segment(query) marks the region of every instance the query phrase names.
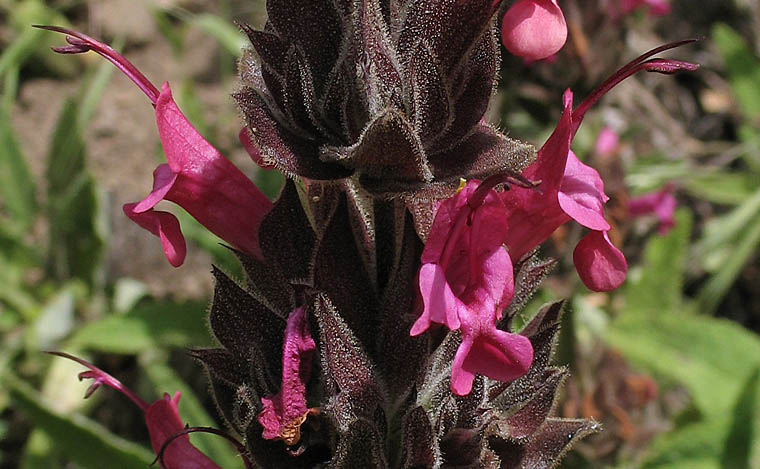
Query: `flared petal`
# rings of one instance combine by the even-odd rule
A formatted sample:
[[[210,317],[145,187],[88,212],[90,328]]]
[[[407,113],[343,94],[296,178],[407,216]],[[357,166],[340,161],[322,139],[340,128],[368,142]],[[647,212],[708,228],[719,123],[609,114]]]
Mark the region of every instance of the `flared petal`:
[[[167,194],[172,188],[177,178],[177,174],[172,171],[168,164],[161,164],[154,171],[153,175],[154,179],[153,184],[153,189],[149,195],[135,205],[134,212],[138,213],[142,213],[151,209],[161,201],[165,199]]]
[[[605,231],[609,230],[610,226],[604,218],[603,206],[609,199],[604,192],[604,183],[596,170],[580,162],[572,151],[568,155],[564,174],[557,197],[559,204],[563,211],[580,224],[592,230]]]
[[[509,382],[525,374],[531,366],[533,358],[533,349],[529,339],[521,335],[499,330],[494,327],[490,331],[475,336],[472,347],[462,363],[464,369],[474,373],[482,374],[494,380]]]
[[[459,312],[465,307],[461,300],[453,293],[449,284],[446,279],[444,270],[440,265],[430,263],[421,265],[419,276],[419,288],[423,303],[423,312],[413,325],[410,334],[416,336],[426,331],[429,327],[431,322],[442,324],[451,330],[456,330],[460,327]]]
[[[143,228],[149,231],[160,238],[162,248],[167,259],[173,267],[179,267],[183,263],[186,256],[186,244],[180,228],[179,222],[173,214],[166,212],[149,209],[140,213],[135,210],[137,203],[130,203],[123,206],[124,213],[133,221]]]
[[[622,252],[615,247],[610,241],[606,231],[591,231],[579,242],[574,251],[573,260],[579,276],[588,289],[595,291],[611,291],[620,286],[625,280],[627,272],[627,263]]]
[[[464,368],[463,364],[471,350],[473,343],[473,337],[463,337],[463,341],[458,348],[452,363],[451,371],[450,388],[455,395],[462,396],[468,395],[471,391],[475,376],[474,370]]]

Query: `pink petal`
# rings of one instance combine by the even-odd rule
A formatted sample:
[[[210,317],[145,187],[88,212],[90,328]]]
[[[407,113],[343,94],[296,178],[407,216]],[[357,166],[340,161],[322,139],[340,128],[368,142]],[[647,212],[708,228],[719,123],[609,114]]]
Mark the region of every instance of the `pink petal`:
[[[574,251],[573,258],[576,269],[582,281],[592,291],[611,291],[620,286],[625,280],[627,272],[627,265],[624,255],[610,241],[606,231],[591,231],[579,242]]]
[[[145,419],[149,432],[154,453],[159,453],[164,443],[171,437],[184,430],[185,426],[180,418],[177,405],[181,395],[177,391],[172,398],[168,394],[150,405],[145,413]],[[212,460],[192,445],[188,435],[183,435],[173,439],[164,449],[163,459],[167,469],[193,469],[220,468]]]
[[[133,221],[143,228],[149,231],[160,238],[163,250],[166,257],[172,266],[177,267],[183,264],[186,254],[186,247],[185,240],[180,229],[179,223],[175,216],[167,212],[150,210],[141,213],[135,212],[136,203],[130,203],[123,206],[124,213]]]
[[[509,255],[501,245],[507,232],[505,209],[495,191],[485,186],[478,197],[474,197],[481,183],[474,179],[454,196],[440,203],[421,258],[423,262],[418,275],[419,292],[423,303],[422,313],[411,329],[410,335],[418,335],[428,329],[431,322],[443,324],[453,331],[460,327],[460,315],[485,312],[491,321],[512,298],[513,292],[512,263]],[[471,201],[475,204],[474,208],[469,205]]]
[[[471,391],[475,376],[475,372],[470,369],[464,369],[463,364],[473,345],[473,337],[463,337],[463,341],[458,348],[452,363],[451,371],[450,388],[455,395],[462,396],[468,395]]]
[[[482,374],[492,379],[507,382],[517,379],[529,370],[533,360],[533,349],[530,340],[523,336],[498,330],[492,323],[486,331],[480,331],[473,335],[468,334],[463,327],[463,341],[458,349],[452,364],[451,385],[452,392],[457,395],[462,396],[469,394],[476,374]]]
[[[508,248],[511,259],[518,260],[543,242],[560,226],[570,219],[568,215],[564,213],[559,204],[558,193],[565,175],[572,135],[573,122],[572,117],[573,93],[568,89],[563,96],[564,112],[555,130],[538,152],[536,160],[524,170],[523,175],[528,179],[541,182],[537,189],[529,190],[517,188],[499,193],[506,210],[508,228],[504,241]]]
[[[465,308],[464,304],[452,291],[442,267],[436,264],[428,263],[421,266],[419,274],[419,289],[423,302],[424,308],[422,314],[415,322],[409,334],[415,336],[425,332],[429,327],[431,322],[443,324],[451,330],[455,330],[460,327],[459,312]]]
[[[164,84],[156,104],[156,114],[158,129],[168,164],[177,177],[165,198],[180,205],[209,230],[234,246],[250,254],[261,256],[258,240],[258,229],[262,220],[271,208],[272,204],[243,173],[225,158],[197,132],[179,110],[173,99],[168,84]]]
[[[282,367],[282,385],[279,393],[274,396],[262,397],[262,409],[257,418],[264,429],[261,437],[267,439],[283,439],[287,445],[291,446],[298,442],[299,434],[298,430],[310,411],[306,401],[306,385],[309,380],[313,355],[316,349],[316,345],[310,334],[307,315],[305,307],[300,307],[291,312],[288,318],[284,337]],[[286,430],[296,430],[295,434]]]
[[[471,348],[462,364],[463,368],[472,372],[485,375],[494,380],[509,382],[525,374],[531,366],[533,358],[533,351],[531,341],[526,337],[500,330],[494,327],[489,333],[477,335]]]
[[[572,140],[573,118],[573,93],[568,88],[563,95],[563,113],[556,128],[538,152],[536,160],[524,170],[523,176],[533,181],[541,181],[537,195],[547,195],[558,190],[565,173],[565,168]]]
[[[556,0],[520,0],[510,7],[503,18],[501,30],[503,42],[508,51],[517,56],[533,61],[548,57],[560,50],[566,42],[567,36],[567,27],[564,16]]]
[[[563,211],[580,224],[592,230],[606,231],[611,228],[604,218],[603,205],[609,199],[604,192],[603,182],[597,171],[581,162],[571,150],[568,156],[564,175],[558,195],[558,202]]]
[[[172,171],[168,164],[160,164],[153,173],[154,179],[153,188],[152,192],[141,201],[134,207],[134,212],[141,213],[145,212],[151,209],[166,197],[167,193],[171,190],[177,178],[177,174]]]

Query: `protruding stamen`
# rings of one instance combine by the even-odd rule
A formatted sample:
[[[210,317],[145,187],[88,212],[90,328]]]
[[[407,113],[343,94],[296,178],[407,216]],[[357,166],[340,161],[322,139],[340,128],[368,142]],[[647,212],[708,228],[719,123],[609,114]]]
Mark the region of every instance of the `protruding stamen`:
[[[641,71],[647,71],[668,74],[672,74],[682,70],[693,71],[697,69],[699,65],[686,62],[668,59],[650,59],[661,52],[675,48],[698,41],[700,39],[688,39],[682,41],[666,44],[651,50],[640,56],[621,68],[606,80],[589,95],[573,112],[572,119],[572,136],[576,133],[587,111],[594,105],[609,91],[625,79]]]
[[[82,33],[65,28],[56,26],[40,25],[33,25],[33,27],[46,30],[62,33],[68,36],[66,39],[70,46],[55,47],[51,48],[56,52],[64,54],[71,54],[84,53],[91,50],[97,53],[112,63],[138,86],[142,90],[155,106],[159,95],[159,90],[129,61],[111,47],[93,38]]]
[[[467,202],[471,209],[475,209],[481,205],[489,191],[500,184],[510,184],[529,189],[533,189],[537,187],[541,181],[531,181],[514,171],[508,171],[490,176],[481,183]]]
[[[144,413],[148,410],[148,405],[118,380],[109,374],[103,371],[86,361],[82,359],[64,352],[50,351],[46,351],[46,353],[69,359],[76,362],[89,369],[91,371],[84,371],[78,375],[80,381],[85,378],[89,379],[93,379],[93,382],[86,392],[85,398],[89,397],[100,385],[104,384],[109,387],[122,393],[141,409]]]

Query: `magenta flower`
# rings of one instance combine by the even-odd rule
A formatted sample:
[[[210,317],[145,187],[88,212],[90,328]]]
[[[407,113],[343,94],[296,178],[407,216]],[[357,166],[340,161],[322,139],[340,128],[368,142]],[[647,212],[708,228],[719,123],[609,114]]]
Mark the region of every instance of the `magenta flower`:
[[[288,446],[295,445],[300,439],[300,427],[306,420],[308,416],[318,413],[318,409],[308,409],[306,401],[306,384],[309,380],[313,355],[316,349],[316,345],[310,334],[307,315],[305,307],[300,307],[290,313],[286,325],[283,348],[282,369],[282,386],[279,393],[273,396],[261,398],[263,408],[257,417],[259,422],[264,428],[262,435],[263,439],[276,440],[281,440]]]
[[[568,32],[566,23],[563,13],[556,0],[519,0],[509,8],[503,18],[501,29],[502,41],[507,50],[514,55],[521,57],[531,62],[547,58],[558,52],[566,42]]]
[[[165,393],[163,397],[149,405],[115,378],[91,364],[81,359],[66,353],[58,352],[51,353],[75,361],[90,370],[79,373],[79,379],[93,379],[92,383],[86,392],[85,398],[91,396],[101,385],[105,385],[120,392],[132,401],[144,414],[146,425],[150,435],[151,445],[155,453],[161,456],[164,468],[169,469],[191,468],[204,469],[215,469],[220,467],[191,444],[188,434],[183,434],[186,428],[179,415],[178,404],[180,397],[179,391],[172,397]]]
[[[544,241],[560,226],[571,219],[592,230],[579,243],[574,253],[574,263],[581,279],[588,288],[595,291],[607,291],[615,289],[624,281],[627,271],[627,264],[622,253],[612,245],[606,233],[610,228],[604,217],[603,204],[608,200],[599,174],[592,168],[580,162],[570,150],[570,145],[587,111],[607,92],[626,78],[642,70],[663,73],[674,73],[680,70],[695,70],[697,65],[668,59],[650,59],[653,55],[691,41],[682,41],[657,48],[641,56],[622,68],[606,81],[573,111],[573,93],[568,89],[564,95],[564,111],[558,126],[538,153],[536,160],[524,170],[523,176],[529,180],[542,181],[538,191],[509,191],[499,194],[507,210],[507,222],[510,228],[505,238],[505,242],[513,259],[520,259]]]
[[[422,264],[418,275],[419,289],[424,309],[409,333],[415,337],[429,328],[432,322],[443,324],[451,330],[461,329],[462,340],[452,364],[451,389],[456,395],[467,395],[471,391],[475,374],[480,373],[499,381],[511,381],[527,372],[533,359],[531,342],[525,337],[497,329],[496,321],[501,318],[503,308],[510,302],[514,293],[513,267],[509,255],[502,244],[508,230],[505,209],[491,183],[472,180],[456,195],[440,203],[422,254]]]
[[[610,127],[604,127],[600,132],[595,143],[594,150],[597,155],[603,158],[609,157],[613,155],[618,151],[620,144],[620,138],[617,132]]]
[[[273,205],[248,178],[197,132],[177,107],[168,84],[164,84],[160,92],[151,82],[128,61],[110,47],[84,34],[57,27],[43,27],[66,34],[70,45],[53,49],[61,53],[82,53],[92,50],[110,61],[134,82],[148,97],[155,108],[158,131],[168,163],[160,165],[154,172],[153,191],[140,202],[124,205],[124,212],[131,219],[160,238],[166,257],[173,266],[182,265],[186,252],[185,242],[176,218],[171,213],[153,210],[161,200],[172,201],[182,207],[209,230],[238,249],[261,258],[258,236],[258,226]]]
[[[672,184],[667,184],[659,190],[633,198],[628,201],[628,212],[632,217],[644,216],[653,214],[659,220],[658,234],[665,236],[675,225],[674,214],[677,204],[677,202],[673,194],[674,188]]]

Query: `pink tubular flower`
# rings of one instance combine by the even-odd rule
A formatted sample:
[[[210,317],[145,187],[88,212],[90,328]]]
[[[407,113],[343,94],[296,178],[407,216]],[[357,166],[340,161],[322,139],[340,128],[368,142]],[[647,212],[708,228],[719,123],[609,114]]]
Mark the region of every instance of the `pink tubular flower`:
[[[282,440],[287,446],[294,446],[300,439],[300,428],[309,415],[317,414],[318,410],[308,408],[306,401],[306,384],[309,380],[312,360],[316,345],[310,334],[305,307],[300,307],[291,312],[286,325],[283,348],[282,371],[282,386],[279,393],[274,396],[265,397],[261,399],[263,407],[257,418],[264,429],[262,435],[263,439],[276,440]]]
[[[658,234],[665,236],[675,225],[674,214],[677,204],[677,202],[673,194],[674,188],[672,184],[667,184],[659,190],[628,200],[628,211],[631,216],[635,217],[653,214],[659,220]]]
[[[86,392],[85,398],[91,396],[101,385],[105,385],[120,392],[132,401],[144,413],[146,425],[150,435],[151,445],[155,453],[162,456],[163,468],[168,469],[192,468],[197,469],[219,469],[218,465],[191,444],[188,434],[181,434],[186,429],[178,413],[178,404],[180,397],[180,392],[176,392],[172,398],[167,393],[161,398],[149,405],[115,378],[91,364],[81,359],[66,353],[58,352],[49,353],[73,360],[89,369],[79,374],[79,379],[93,379],[92,383]]]
[[[503,308],[510,302],[514,293],[513,267],[509,256],[502,244],[508,230],[504,207],[489,181],[483,183],[473,180],[454,196],[440,203],[422,255],[422,265],[418,274],[419,290],[423,304],[423,311],[409,333],[416,336],[427,330],[432,322],[443,324],[452,330],[461,329],[462,340],[452,365],[451,388],[456,395],[469,395],[476,372],[500,381],[511,381],[527,372],[532,362],[533,352],[530,341],[525,337],[497,329],[495,323],[501,316]]]
[[[160,238],[167,259],[175,267],[183,263],[186,252],[185,242],[176,218],[171,213],[153,210],[161,200],[172,201],[182,207],[209,230],[238,249],[261,258],[258,240],[258,227],[272,204],[248,178],[197,132],[177,107],[168,84],[164,84],[160,92],[147,78],[122,56],[108,46],[80,33],[57,27],[43,27],[66,34],[70,45],[53,49],[61,53],[82,53],[92,50],[110,61],[129,77],[148,97],[155,108],[158,131],[168,163],[160,165],[154,172],[153,191],[140,202],[124,205],[124,212],[131,219]]]
[[[595,291],[608,291],[617,288],[625,279],[627,267],[623,254],[611,244],[606,233],[610,228],[603,215],[603,204],[609,199],[604,192],[602,180],[596,171],[580,162],[570,150],[570,144],[586,113],[603,95],[624,79],[642,70],[663,73],[674,73],[680,70],[695,70],[697,66],[689,63],[663,59],[650,59],[654,54],[694,41],[683,41],[659,47],[641,56],[622,68],[606,81],[573,111],[573,93],[568,89],[564,95],[564,111],[558,126],[538,153],[536,160],[524,170],[523,176],[530,180],[542,181],[538,191],[508,191],[500,194],[507,211],[507,222],[510,228],[505,237],[505,242],[513,258],[519,259],[543,242],[560,226],[571,219],[592,230],[579,243],[574,254],[574,263],[581,279],[588,288]]]
[[[563,13],[556,0],[520,0],[509,8],[502,20],[501,32],[503,44],[510,53],[530,61],[540,60],[551,56],[559,51],[566,42],[568,32],[566,23]]]

